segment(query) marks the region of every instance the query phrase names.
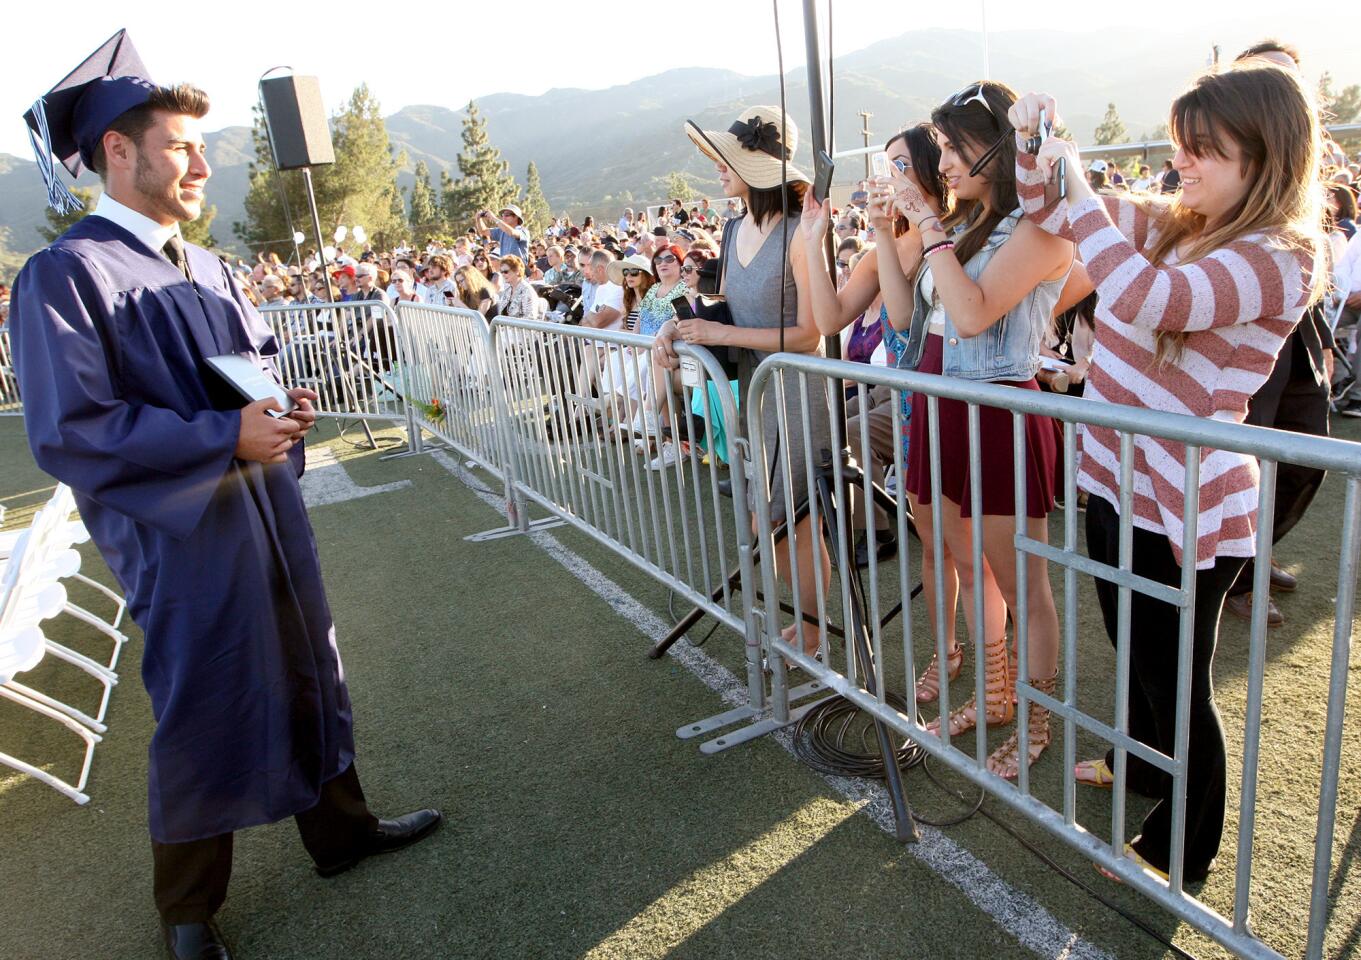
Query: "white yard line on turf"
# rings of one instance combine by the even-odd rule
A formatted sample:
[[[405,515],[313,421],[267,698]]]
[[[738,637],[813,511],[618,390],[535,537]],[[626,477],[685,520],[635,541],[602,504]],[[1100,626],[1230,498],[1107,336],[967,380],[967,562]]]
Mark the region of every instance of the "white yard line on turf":
[[[1007,883],[983,862],[937,829],[922,825],[920,842],[906,845],[904,849],[958,888],[976,907],[993,918],[1000,927],[1038,955],[1059,960],[1114,960],[1111,954],[1086,941],[1048,912],[1038,901]],[[635,625],[649,641],[655,642],[668,634],[672,626],[625,591],[621,587],[549,533],[535,532],[526,535],[622,616]],[[668,652],[729,704],[736,706],[746,702],[745,685],[731,672],[699,648],[677,643]],[[825,776],[826,783],[888,833],[894,833],[893,811],[886,789],[876,783],[850,778]],[[438,449],[429,455],[499,514],[505,508],[501,494],[493,492],[455,458]],[[794,753],[788,730],[781,730],[771,735],[787,752]]]

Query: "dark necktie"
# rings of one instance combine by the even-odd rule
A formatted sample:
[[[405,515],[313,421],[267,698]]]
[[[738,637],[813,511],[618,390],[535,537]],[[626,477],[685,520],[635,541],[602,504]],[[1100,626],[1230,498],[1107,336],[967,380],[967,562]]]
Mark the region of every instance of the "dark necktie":
[[[183,242],[180,236],[176,234],[171,236],[163,246],[162,251],[169,261],[192,283],[192,279]]]

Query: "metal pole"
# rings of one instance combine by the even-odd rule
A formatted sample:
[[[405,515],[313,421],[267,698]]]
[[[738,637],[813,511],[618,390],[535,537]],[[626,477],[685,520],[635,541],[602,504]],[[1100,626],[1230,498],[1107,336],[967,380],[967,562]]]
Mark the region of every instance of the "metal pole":
[[[321,268],[328,292],[328,300],[332,303],[336,302],[336,296],[331,284],[331,278],[326,259],[325,250],[325,241],[322,235],[318,209],[316,203],[315,195],[310,167],[301,168],[315,234],[318,245],[318,255]]]
[[[859,115],[862,119],[862,135],[866,152],[864,159],[865,171],[865,180],[871,179],[871,168],[869,152],[871,131],[868,122],[873,115],[871,112],[860,110]]]

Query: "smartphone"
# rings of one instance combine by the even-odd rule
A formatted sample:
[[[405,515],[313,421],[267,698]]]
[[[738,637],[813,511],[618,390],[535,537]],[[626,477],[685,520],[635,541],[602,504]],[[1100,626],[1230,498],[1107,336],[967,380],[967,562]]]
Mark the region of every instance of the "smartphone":
[[[676,318],[680,320],[689,320],[695,317],[694,311],[689,302],[685,297],[679,297],[674,303]]]
[[[870,159],[873,178],[878,179],[886,179],[890,177],[893,169],[887,153],[882,150],[871,155]]]
[[[815,152],[813,194],[814,199],[820,204],[826,200],[829,192],[835,167],[833,160],[825,151],[819,150]]]

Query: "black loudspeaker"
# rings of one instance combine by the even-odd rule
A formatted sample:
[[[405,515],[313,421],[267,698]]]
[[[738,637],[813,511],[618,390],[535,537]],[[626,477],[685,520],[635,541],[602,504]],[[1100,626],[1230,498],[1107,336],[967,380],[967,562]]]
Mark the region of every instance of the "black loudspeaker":
[[[267,123],[271,136],[277,169],[285,170],[335,163],[335,158],[331,136],[317,77],[290,75],[262,80],[260,85]]]

